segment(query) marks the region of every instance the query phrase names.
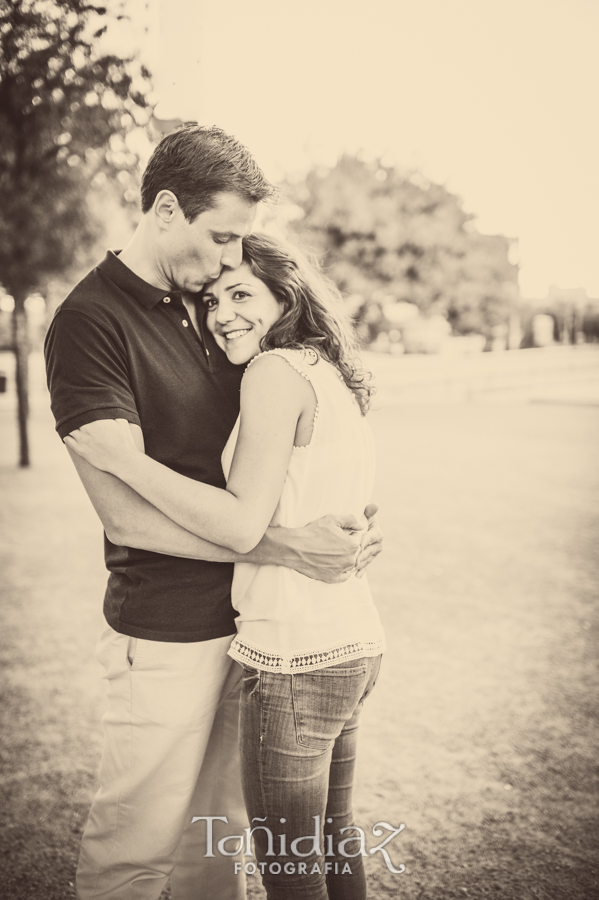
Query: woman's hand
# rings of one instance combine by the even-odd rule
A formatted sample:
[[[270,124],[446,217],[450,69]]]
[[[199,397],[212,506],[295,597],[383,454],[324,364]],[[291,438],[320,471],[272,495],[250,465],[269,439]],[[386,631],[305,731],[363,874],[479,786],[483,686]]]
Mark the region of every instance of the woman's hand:
[[[124,419],[101,419],[85,425],[75,430],[64,439],[69,449],[75,452],[96,468],[110,473],[118,477],[123,467],[130,463],[140,451],[136,447],[129,422]]]

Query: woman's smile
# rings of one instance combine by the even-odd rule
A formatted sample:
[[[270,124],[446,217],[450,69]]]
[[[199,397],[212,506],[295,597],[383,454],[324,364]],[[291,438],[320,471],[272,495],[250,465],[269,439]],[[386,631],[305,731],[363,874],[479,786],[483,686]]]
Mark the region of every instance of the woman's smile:
[[[229,342],[244,336],[252,330],[250,325],[250,327],[248,327],[226,332],[223,331],[217,332],[222,334],[226,341]]]

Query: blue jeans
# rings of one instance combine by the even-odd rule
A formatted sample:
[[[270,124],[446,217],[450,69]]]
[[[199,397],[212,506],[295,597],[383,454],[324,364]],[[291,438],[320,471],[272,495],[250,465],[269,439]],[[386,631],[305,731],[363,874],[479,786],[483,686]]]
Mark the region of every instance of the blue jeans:
[[[373,688],[380,668],[380,657],[353,660],[305,674],[277,674],[244,667],[240,720],[240,740],[244,797],[254,838],[255,852],[268,900],[365,900],[366,883],[359,842],[353,829],[352,794],[358,723],[363,701]]]

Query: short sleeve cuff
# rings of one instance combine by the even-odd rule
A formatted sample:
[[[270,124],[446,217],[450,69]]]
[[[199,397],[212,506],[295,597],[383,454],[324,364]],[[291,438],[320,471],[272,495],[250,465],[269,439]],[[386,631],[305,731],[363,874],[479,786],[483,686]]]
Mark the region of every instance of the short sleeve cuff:
[[[61,439],[82,426],[103,419],[113,419],[120,418],[125,419],[132,424],[141,426],[140,418],[137,412],[133,410],[116,407],[104,407],[102,408],[94,409],[83,412],[57,425],[56,429]]]

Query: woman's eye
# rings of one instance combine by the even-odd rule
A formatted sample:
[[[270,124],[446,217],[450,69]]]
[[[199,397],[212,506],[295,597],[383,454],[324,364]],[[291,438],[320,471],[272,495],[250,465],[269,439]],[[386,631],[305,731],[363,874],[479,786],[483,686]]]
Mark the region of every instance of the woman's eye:
[[[204,301],[207,310],[211,310],[215,308],[217,306],[217,302],[215,298],[209,298]]]
[[[236,300],[243,300],[249,296],[248,292],[242,291],[236,291],[233,295],[233,299]]]

